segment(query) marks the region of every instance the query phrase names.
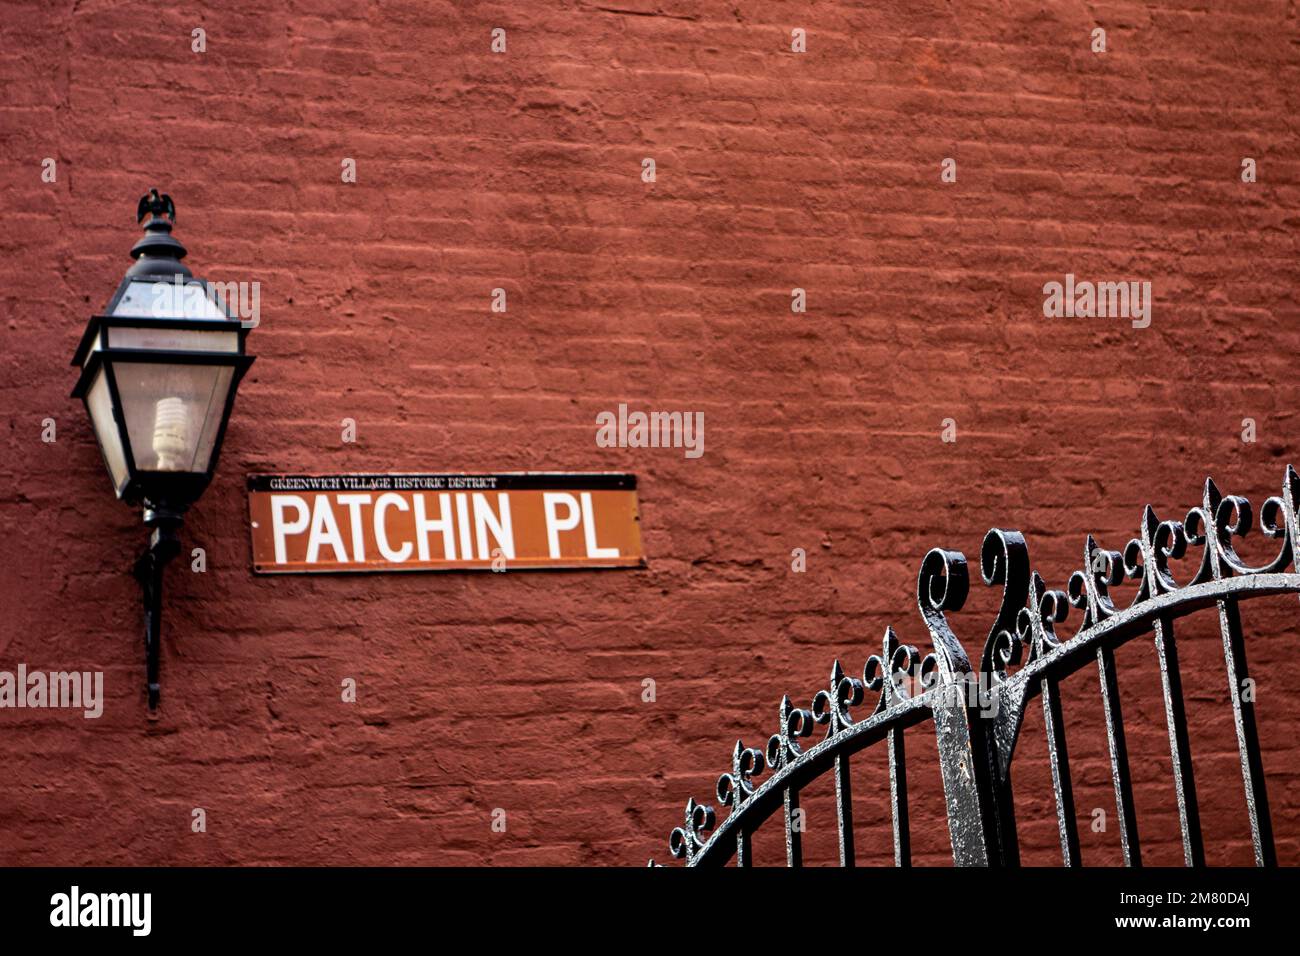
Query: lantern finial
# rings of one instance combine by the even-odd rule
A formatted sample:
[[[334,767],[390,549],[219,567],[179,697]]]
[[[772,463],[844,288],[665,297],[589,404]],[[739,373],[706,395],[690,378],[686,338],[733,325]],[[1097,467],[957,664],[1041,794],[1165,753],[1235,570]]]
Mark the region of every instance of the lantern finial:
[[[137,221],[142,222],[147,213],[156,218],[166,215],[171,222],[175,222],[175,208],[172,198],[166,194],[160,194],[157,189],[153,188],[138,201]]]
[[[137,222],[144,222],[144,236],[137,241],[131,251],[132,257],[137,260],[127,273],[129,277],[145,276],[168,277],[179,275],[188,279],[191,275],[190,270],[180,262],[188,252],[185,248],[171,233],[175,219],[175,205],[170,195],[160,193],[156,187],[139,199],[137,207]]]

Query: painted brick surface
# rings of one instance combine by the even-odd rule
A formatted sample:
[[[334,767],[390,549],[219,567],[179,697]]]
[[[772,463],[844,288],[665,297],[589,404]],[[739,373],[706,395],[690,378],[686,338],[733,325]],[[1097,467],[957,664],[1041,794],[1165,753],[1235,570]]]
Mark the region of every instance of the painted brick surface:
[[[1260,504],[1296,458],[1300,163],[1296,3],[714,3],[662,0],[543,4],[302,1],[289,10],[232,1],[176,11],[138,3],[0,2],[0,6],[0,308],[4,320],[0,367],[0,668],[103,669],[108,701],[99,721],[59,711],[0,710],[0,862],[18,864],[639,864],[658,858],[688,796],[708,797],[737,737],[763,745],[784,692],[806,707],[838,656],[857,673],[889,624],[924,648],[914,586],[921,555],[937,544],[975,556],[988,526],[1021,528],[1048,584],[1063,588],[1088,532],[1117,550],[1136,533],[1142,504],[1179,519],[1198,499],[1205,474]],[[170,193],[198,275],[262,284],[262,320],[216,481],[190,515],[184,540],[207,551],[208,571],[168,570],[161,717],[147,720],[137,587],[126,571],[145,538],[136,514],[114,502],[67,364],[88,315],[102,306],[127,266],[135,199],[154,184]],[[249,472],[627,470],[639,474],[647,572],[253,578],[242,481]],[[1300,863],[1300,711],[1294,599],[1274,599],[1244,609],[1281,859]],[[1223,663],[1213,620],[1179,628],[1210,861],[1251,861]],[[1147,863],[1181,863],[1154,650],[1141,640],[1119,654]],[[1114,814],[1095,674],[1085,670],[1067,688],[1066,712],[1086,863],[1118,863],[1118,834],[1090,830],[1093,807]],[[595,415],[618,406],[705,412],[706,454],[595,447]],[[1065,276],[1152,282],[1151,327],[1116,319],[1044,319],[1042,284]],[[1016,790],[1026,862],[1059,860],[1040,709],[1032,710],[1017,756]],[[932,734],[908,733],[917,862],[950,863]],[[890,860],[884,756],[869,752],[854,762],[860,860]],[[810,857],[834,859],[830,780],[807,794]],[[977,654],[996,603],[979,585],[955,626]],[[755,838],[760,862],[781,859],[777,831]],[[508,313],[490,313],[491,289],[507,289]],[[489,52],[493,27],[507,30],[507,53]],[[791,549],[807,549],[807,573],[791,573]],[[208,833],[190,833],[194,807],[207,810]],[[356,419],[358,442],[340,442],[341,419]],[[1258,182],[1241,182],[1243,156],[1258,161]],[[807,290],[807,313],[791,313],[791,289]],[[359,682],[355,705],[339,700],[345,677]],[[807,30],[807,53],[790,52],[794,27]],[[943,158],[957,160],[957,182],[940,182]],[[356,159],[357,183],[341,182],[342,159]],[[1096,26],[1107,30],[1107,53],[1089,49]],[[57,182],[41,182],[43,158],[57,160]],[[40,441],[44,418],[56,419],[57,442]],[[191,30],[203,27],[208,50],[191,52]]]

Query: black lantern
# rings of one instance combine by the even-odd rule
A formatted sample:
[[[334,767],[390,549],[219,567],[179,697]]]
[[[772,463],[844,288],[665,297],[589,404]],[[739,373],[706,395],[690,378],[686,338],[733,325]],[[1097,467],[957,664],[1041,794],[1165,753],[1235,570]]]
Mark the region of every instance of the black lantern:
[[[136,562],[135,573],[144,590],[149,706],[155,709],[159,697],[158,660],[163,566],[180,551],[178,533],[185,512],[211,482],[239,381],[254,359],[244,353],[248,328],[181,262],[187,249],[171,235],[176,210],[170,197],[153,190],[139,201],[137,212],[146,233],[130,251],[135,260],[104,311],[90,319],[72,362],[82,370],[72,396],[84,400],[116,495],[131,504],[142,505],[144,522],[152,531],[150,549]]]

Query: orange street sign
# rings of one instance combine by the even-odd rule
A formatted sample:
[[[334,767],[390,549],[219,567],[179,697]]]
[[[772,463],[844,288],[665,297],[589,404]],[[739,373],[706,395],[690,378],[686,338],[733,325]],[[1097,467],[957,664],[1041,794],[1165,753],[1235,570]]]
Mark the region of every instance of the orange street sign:
[[[257,573],[357,572],[645,567],[634,474],[527,472],[484,475],[421,474],[253,475],[248,480],[253,569]]]

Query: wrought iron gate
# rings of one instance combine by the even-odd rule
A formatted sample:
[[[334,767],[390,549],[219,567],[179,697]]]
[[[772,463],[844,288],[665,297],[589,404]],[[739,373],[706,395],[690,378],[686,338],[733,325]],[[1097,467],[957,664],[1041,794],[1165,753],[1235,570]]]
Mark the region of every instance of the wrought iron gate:
[[[800,791],[825,772],[834,774],[840,864],[856,864],[849,764],[852,754],[885,740],[888,749],[894,860],[901,867],[911,863],[904,729],[932,721],[937,742],[953,857],[957,865],[1018,865],[1019,851],[1011,788],[1011,765],[1027,704],[1041,696],[1063,863],[1080,865],[1079,839],[1061,706],[1060,682],[1094,663],[1098,674],[1124,863],[1139,867],[1141,857],[1114,650],[1143,635],[1153,638],[1159,667],[1185,864],[1202,865],[1205,859],[1173,621],[1199,610],[1217,609],[1255,859],[1261,867],[1277,863],[1239,612],[1239,602],[1252,597],[1299,591],[1300,476],[1288,465],[1281,495],[1267,499],[1258,518],[1263,535],[1280,540],[1278,554],[1264,566],[1248,566],[1232,545],[1252,529],[1252,507],[1245,497],[1223,495],[1207,478],[1201,503],[1181,521],[1159,521],[1149,505],[1143,512],[1140,533],[1120,552],[1104,550],[1088,535],[1081,569],[1070,577],[1066,591],[1050,590],[1030,564],[1025,540],[1017,531],[993,529],[984,538],[979,564],[985,585],[1002,588],[1002,600],[978,661],[972,663],[947,618],[962,608],[970,588],[966,557],[960,552],[936,549],[926,554],[918,574],[917,601],[933,646],[924,658],[887,628],[881,651],[867,661],[860,679],[846,674],[836,660],[827,687],[816,694],[807,710],[781,700],[778,731],[761,751],[736,741],[730,770],[717,780],[716,797],[731,813],[717,826],[713,807],[689,800],[683,825],[670,833],[671,854],[691,865],[752,865],[751,836],[778,810],[784,825],[787,865],[801,866]],[[1185,584],[1175,582],[1168,561],[1183,558],[1189,545],[1202,550],[1198,568]],[[1115,605],[1110,589],[1127,578],[1138,583],[1128,607]],[[1082,612],[1082,623],[1068,640],[1055,633],[1072,606]],[[878,694],[867,717],[853,717],[867,693]],[[818,723],[826,726],[825,737],[814,744],[804,743]],[[759,784],[753,779],[767,768],[772,772]]]

